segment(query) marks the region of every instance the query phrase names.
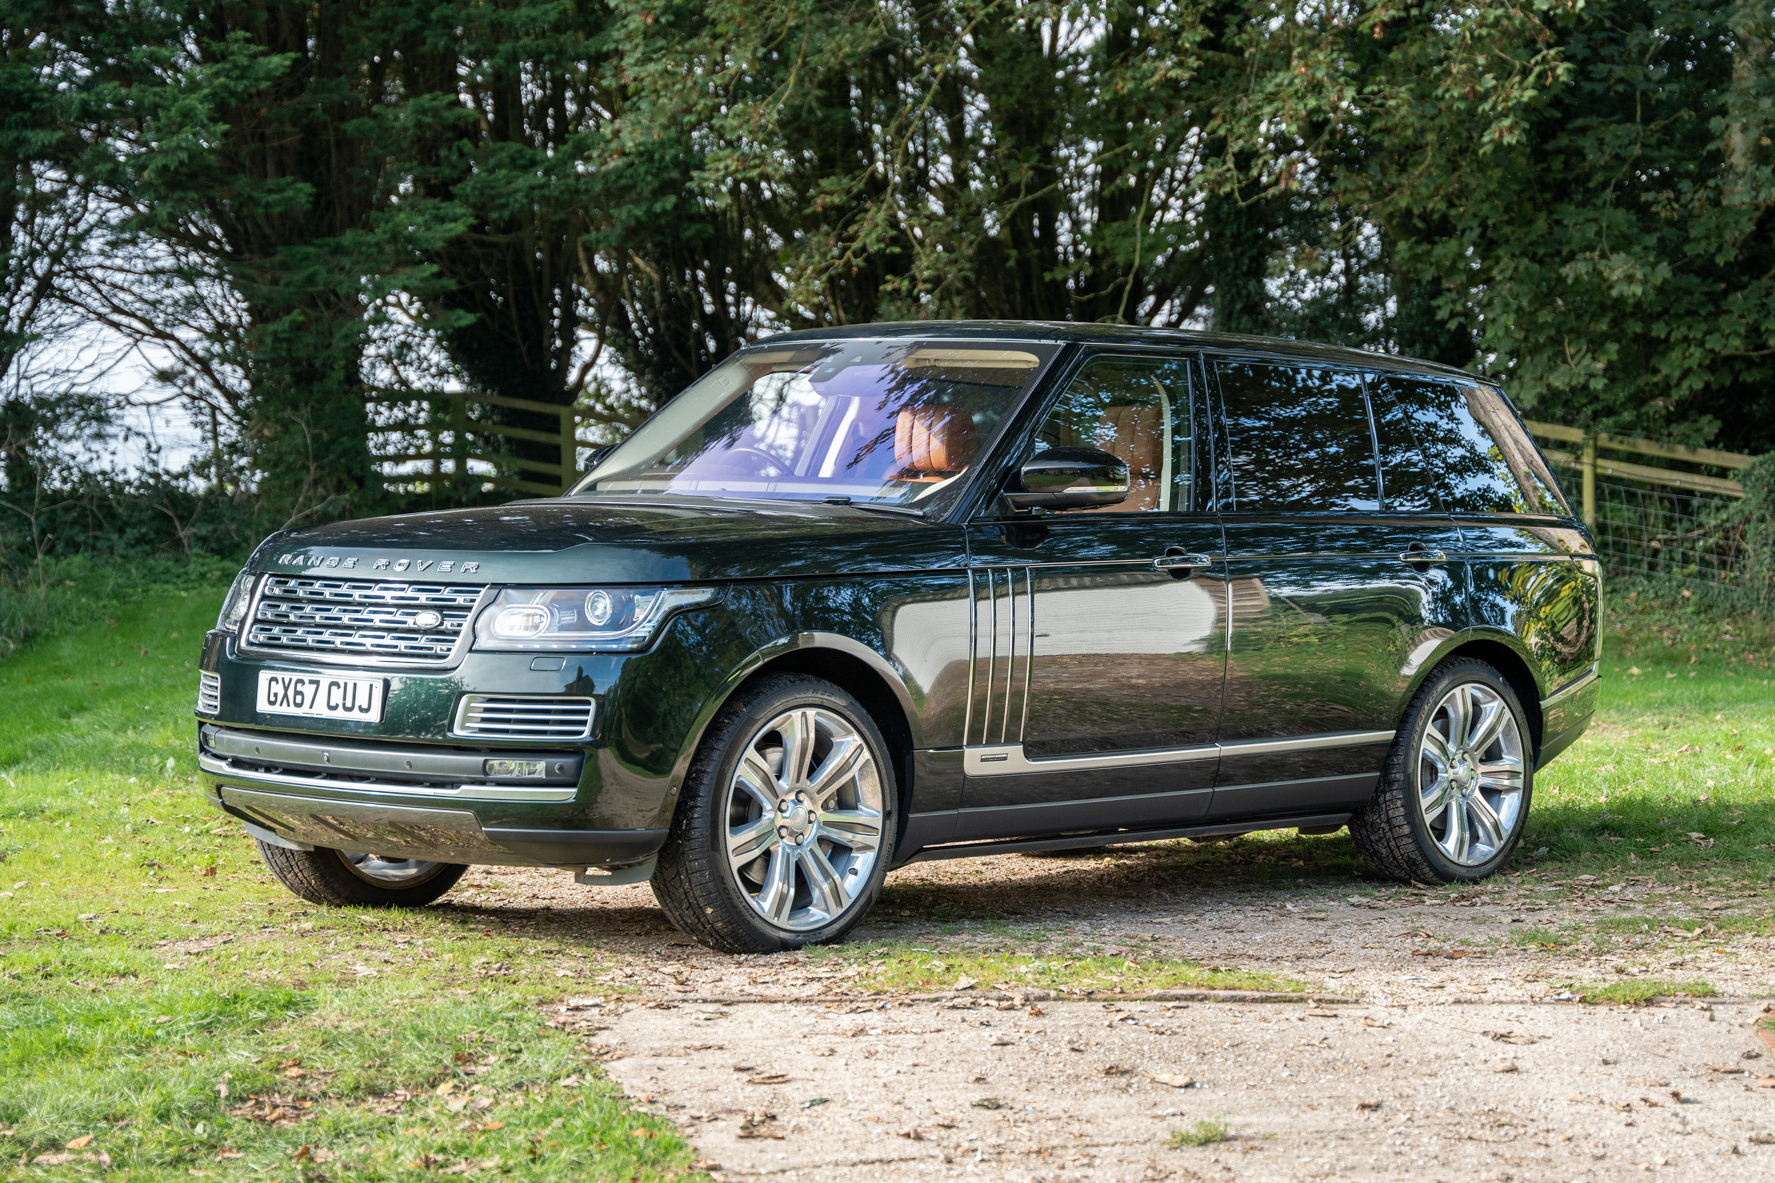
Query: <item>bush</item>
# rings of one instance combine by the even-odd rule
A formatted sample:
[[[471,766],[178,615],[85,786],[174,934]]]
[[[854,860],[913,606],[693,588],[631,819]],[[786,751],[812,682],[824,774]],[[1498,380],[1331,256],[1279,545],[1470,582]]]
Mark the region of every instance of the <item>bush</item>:
[[[1741,531],[1741,546],[1749,596],[1754,604],[1763,608],[1775,607],[1775,452],[1758,458],[1738,474],[1745,496],[1731,510],[1730,519]]]

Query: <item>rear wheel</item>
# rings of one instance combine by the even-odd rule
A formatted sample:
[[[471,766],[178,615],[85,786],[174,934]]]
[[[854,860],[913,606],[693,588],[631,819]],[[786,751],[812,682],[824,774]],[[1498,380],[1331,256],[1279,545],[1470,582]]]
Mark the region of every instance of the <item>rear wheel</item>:
[[[1504,866],[1522,835],[1532,796],[1533,756],[1525,715],[1513,688],[1491,665],[1462,657],[1440,667],[1420,688],[1398,733],[1376,794],[1353,818],[1349,827],[1358,848],[1373,869],[1389,878],[1442,883],[1483,879]]]
[[[680,804],[651,882],[657,898],[677,928],[712,948],[728,952],[766,952],[837,940],[858,923],[877,897],[890,862],[897,797],[893,771],[884,741],[870,716],[853,697],[831,683],[805,675],[768,676],[740,692],[712,723],[687,776]]]
[[[305,851],[293,850],[258,841],[259,855],[281,883],[295,894],[314,903],[333,906],[417,907],[429,904],[448,892],[468,869],[465,865],[321,848]]]

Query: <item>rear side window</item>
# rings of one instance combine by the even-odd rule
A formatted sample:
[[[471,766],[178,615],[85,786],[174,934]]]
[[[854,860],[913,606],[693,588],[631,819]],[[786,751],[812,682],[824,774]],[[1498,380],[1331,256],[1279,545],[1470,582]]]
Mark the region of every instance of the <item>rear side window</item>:
[[[1223,406],[1233,509],[1238,512],[1281,510],[1301,512],[1375,511],[1379,508],[1375,449],[1360,376],[1331,368],[1262,362],[1216,361],[1215,366]]]
[[[1500,393],[1480,384],[1407,375],[1383,374],[1375,376],[1371,389],[1382,444],[1389,508],[1418,508],[1403,502],[1433,495],[1454,513],[1568,513],[1553,476]],[[1398,468],[1401,503],[1395,503],[1394,469]],[[1412,461],[1408,440],[1415,440],[1417,459]]]
[[[1432,384],[1416,382],[1393,375],[1382,375],[1378,381],[1371,379],[1368,390],[1374,418],[1382,472],[1382,496],[1386,511],[1408,513],[1443,513],[1447,493],[1444,468],[1431,463],[1418,443],[1418,420],[1437,415],[1436,389]]]

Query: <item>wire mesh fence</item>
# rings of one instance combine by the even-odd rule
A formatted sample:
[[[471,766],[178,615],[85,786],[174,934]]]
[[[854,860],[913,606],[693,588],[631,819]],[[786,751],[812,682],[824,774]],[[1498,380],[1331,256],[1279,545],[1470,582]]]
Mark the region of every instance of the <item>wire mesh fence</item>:
[[[1697,581],[1739,587],[1745,579],[1740,528],[1726,519],[1735,499],[1729,495],[1696,490],[1656,486],[1645,482],[1598,478],[1593,483],[1592,526],[1600,554],[1610,573]],[[1555,465],[1557,475],[1568,490],[1580,488],[1583,474],[1577,466]]]

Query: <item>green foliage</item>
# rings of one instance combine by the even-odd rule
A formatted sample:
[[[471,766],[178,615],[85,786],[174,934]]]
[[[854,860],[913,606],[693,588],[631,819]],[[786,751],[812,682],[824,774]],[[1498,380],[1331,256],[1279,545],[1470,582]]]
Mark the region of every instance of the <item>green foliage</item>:
[[[1745,560],[1746,583],[1749,596],[1759,609],[1775,608],[1775,452],[1761,456],[1737,475],[1744,492],[1744,498],[1733,506],[1728,521],[1740,531],[1740,547]]]
[[[1578,996],[1580,1002],[1593,1005],[1610,1003],[1629,1005],[1642,1004],[1666,997],[1712,997],[1718,992],[1708,983],[1702,980],[1674,980],[1643,978],[1610,983],[1581,990]]]
[[[1499,374],[1540,418],[1750,452],[1775,449],[1775,86],[1768,7],[1735,0],[1488,0],[1470,5],[1364,0],[1312,7],[1218,0],[962,0],[631,4],[625,0],[281,0],[194,8],[121,0],[19,1],[0,35],[0,212],[10,215],[9,292],[60,270],[88,233],[103,233],[79,279],[53,298],[165,351],[164,383],[215,418],[219,446],[205,474],[280,525],[389,508],[370,457],[371,387],[463,386],[555,406],[581,400],[617,435],[745,340],[770,329],[900,318],[1054,318],[1278,332],[1395,350]],[[31,236],[24,208],[61,211],[62,237]],[[546,432],[555,418],[501,406],[491,421]],[[556,462],[552,443],[512,443],[529,461]],[[6,325],[14,343],[42,330]]]
[[[1169,1145],[1174,1148],[1198,1147],[1226,1141],[1231,1137],[1227,1121],[1223,1117],[1212,1119],[1199,1119],[1191,1128],[1171,1130],[1169,1138]]]

